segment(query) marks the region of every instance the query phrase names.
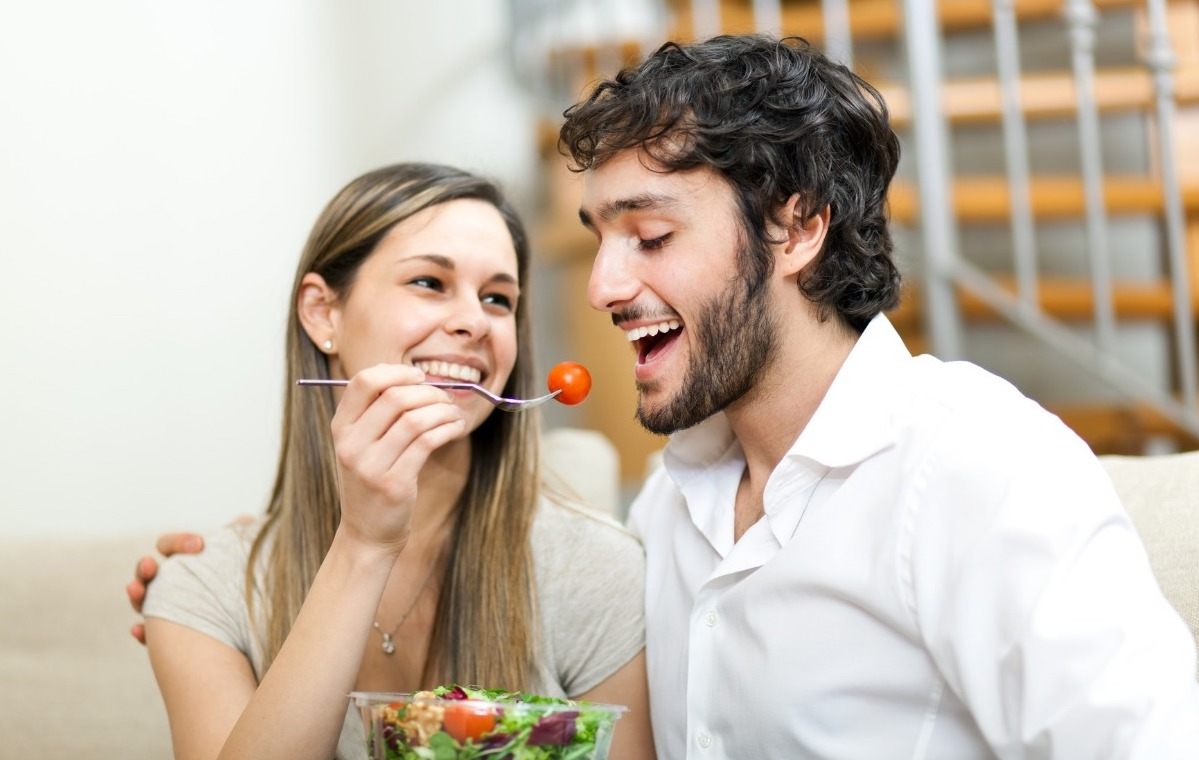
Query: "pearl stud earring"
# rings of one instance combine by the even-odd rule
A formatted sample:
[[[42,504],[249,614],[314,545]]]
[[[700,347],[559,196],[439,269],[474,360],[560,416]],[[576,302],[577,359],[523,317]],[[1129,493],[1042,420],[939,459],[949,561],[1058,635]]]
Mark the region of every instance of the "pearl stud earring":
[[[331,339],[327,339],[323,342],[322,346],[325,351],[331,351],[333,348],[333,343]]]

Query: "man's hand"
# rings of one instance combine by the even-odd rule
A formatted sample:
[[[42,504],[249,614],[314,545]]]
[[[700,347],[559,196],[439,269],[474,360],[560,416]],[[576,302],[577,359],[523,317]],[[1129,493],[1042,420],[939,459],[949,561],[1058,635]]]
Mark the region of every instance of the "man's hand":
[[[148,585],[156,575],[158,568],[158,562],[154,556],[143,556],[138,561],[135,568],[135,577],[126,587],[126,593],[135,612],[141,612]],[[201,536],[191,533],[169,533],[159,537],[156,542],[156,550],[166,558],[177,553],[194,554],[203,550],[203,540]],[[137,622],[130,630],[132,636],[141,643],[145,645],[145,631],[143,622]]]

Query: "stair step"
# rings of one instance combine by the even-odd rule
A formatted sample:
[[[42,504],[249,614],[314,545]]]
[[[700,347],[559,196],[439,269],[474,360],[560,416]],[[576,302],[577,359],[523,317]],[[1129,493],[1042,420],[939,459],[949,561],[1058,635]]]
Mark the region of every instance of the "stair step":
[[[953,181],[953,200],[955,215],[962,222],[1007,222],[1010,217],[1010,200],[1007,181],[1001,177],[965,177]],[[1030,184],[1030,201],[1034,216],[1041,219],[1079,217],[1085,212],[1083,182],[1076,177],[1060,176],[1041,176],[1033,179]],[[1141,176],[1109,176],[1103,185],[1107,214],[1114,215],[1160,213],[1163,208],[1163,195],[1158,179]],[[896,181],[890,191],[889,202],[892,221],[911,225],[916,220],[918,212],[918,192],[910,182]],[[1182,198],[1185,210],[1191,215],[1199,211],[1199,184],[1192,182],[1182,186]]]
[[[579,80],[588,83],[601,75],[611,75],[602,64],[605,59],[617,59],[622,66],[634,63],[650,51],[638,40],[622,40],[604,44],[573,44],[550,51],[550,62],[556,66],[578,65],[581,69]],[[902,7],[899,0],[849,0],[850,35],[856,42],[898,37],[902,27]],[[782,2],[780,11],[783,36],[799,36],[819,45],[825,38],[823,12],[819,1],[808,0],[804,2]],[[941,0],[938,4],[942,30],[948,32],[986,27],[992,23],[991,0]],[[757,32],[750,0],[724,0],[720,5],[721,33],[736,34]],[[1066,0],[1012,0],[1017,21],[1028,22],[1062,17]],[[694,39],[691,3],[687,0],[673,0],[673,17],[667,31],[666,39],[681,41]],[[1096,10],[1131,8],[1141,4],[1141,0],[1092,0]]]
[[[1180,450],[1190,450],[1199,447],[1199,441],[1156,410],[1146,405],[1125,401],[1108,403],[1047,405],[1050,411],[1060,417],[1065,424],[1086,441],[1096,454],[1144,454],[1146,445],[1153,439],[1172,439]]]
[[[945,113],[951,122],[964,124],[999,122],[1002,104],[999,80],[994,77],[972,77],[947,80],[942,95]],[[1038,119],[1076,116],[1077,96],[1072,72],[1047,72],[1026,75],[1021,78],[1020,99],[1025,119]],[[1138,109],[1147,110],[1154,106],[1155,99],[1151,74],[1143,68],[1130,67],[1096,71],[1094,95],[1098,109],[1107,112]],[[893,125],[900,127],[910,124],[911,114],[910,96],[906,87],[898,84],[883,84],[879,89],[888,105]],[[1175,102],[1189,104],[1199,102],[1199,66],[1190,63],[1175,70]]]
[[[1110,454],[1144,454],[1149,445],[1164,439],[1173,441],[1179,450],[1191,450],[1199,448],[1199,440],[1150,406],[1122,400],[1110,402],[1046,404],[1049,411],[1060,417],[1064,423],[1085,441],[1097,455]],[[932,349],[925,335],[919,330],[901,331],[907,349],[914,355],[929,353]]]
[[[902,25],[902,7],[898,0],[850,0],[849,5],[850,34],[857,41],[897,37]],[[782,34],[800,36],[816,42],[824,39],[824,22],[820,2],[782,2],[781,7]],[[992,22],[991,0],[940,0],[938,7],[942,28],[947,31],[984,27]],[[747,33],[756,31],[753,12],[749,0],[726,0],[720,3],[721,27],[723,33]],[[1065,0],[1012,0],[1018,21],[1029,21],[1060,17],[1065,7]],[[676,0],[672,4],[676,13],[671,39],[692,39],[694,35],[689,1]],[[1097,10],[1138,6],[1138,0],[1093,0]]]
[[[1117,281],[1112,283],[1113,307],[1117,318],[1128,320],[1169,319],[1173,314],[1173,297],[1170,282],[1164,280],[1152,282]],[[1040,278],[1037,296],[1041,309],[1045,314],[1064,321],[1090,321],[1094,316],[1094,297],[1090,281],[1082,278]],[[887,315],[902,333],[923,330],[922,304],[919,285],[907,284],[900,306]],[[980,322],[997,319],[998,315],[981,299],[962,289],[958,289],[958,305],[962,315],[967,321]],[[1016,285],[1013,277],[998,275],[993,278],[998,285],[1010,293],[1016,294]],[[1199,304],[1192,303],[1191,312],[1199,317]]]

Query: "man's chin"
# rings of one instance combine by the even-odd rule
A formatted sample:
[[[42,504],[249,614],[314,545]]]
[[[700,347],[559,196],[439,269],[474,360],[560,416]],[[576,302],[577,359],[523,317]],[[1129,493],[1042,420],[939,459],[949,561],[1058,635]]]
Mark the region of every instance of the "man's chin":
[[[658,384],[644,384],[638,381],[637,386],[638,394],[636,412],[636,418],[643,428],[652,433],[660,435],[667,435],[675,431],[671,429],[663,429],[663,423],[668,422],[662,418],[667,405],[655,400],[660,394],[654,392],[654,387]]]
[[[644,429],[653,434],[667,436],[675,432],[679,429],[671,420],[664,419],[660,416],[648,413],[640,406],[637,411],[637,417],[638,421]]]
[[[637,410],[637,418],[642,427],[654,434],[666,436],[695,425],[703,419],[692,419],[693,415],[679,409],[673,398],[661,403],[653,404],[647,402],[643,395],[639,400]]]

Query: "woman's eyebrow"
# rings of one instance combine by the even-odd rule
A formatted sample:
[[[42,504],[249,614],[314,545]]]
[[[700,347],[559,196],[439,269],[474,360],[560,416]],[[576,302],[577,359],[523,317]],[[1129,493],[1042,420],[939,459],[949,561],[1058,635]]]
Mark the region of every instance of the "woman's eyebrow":
[[[513,285],[519,287],[518,281],[516,277],[507,273],[497,273],[488,279],[488,282],[495,282]]]
[[[455,263],[451,258],[438,254],[427,253],[423,254],[414,254],[397,259],[397,263],[403,263],[415,260],[422,260],[430,262],[442,268],[450,270],[456,269]]]

